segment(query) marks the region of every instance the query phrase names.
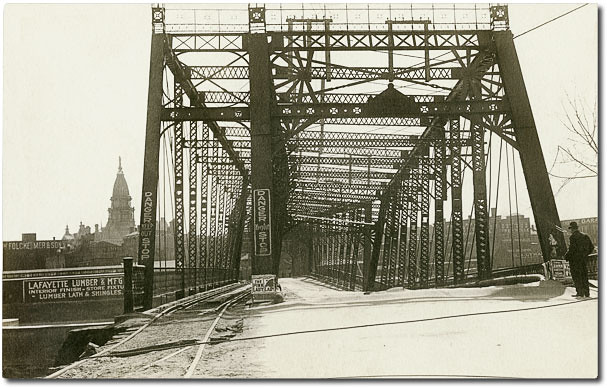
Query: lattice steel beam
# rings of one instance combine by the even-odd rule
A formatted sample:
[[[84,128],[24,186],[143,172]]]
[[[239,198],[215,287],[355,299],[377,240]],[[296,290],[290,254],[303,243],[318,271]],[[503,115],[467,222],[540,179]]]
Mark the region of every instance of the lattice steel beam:
[[[457,284],[463,281],[465,278],[464,270],[465,262],[463,242],[463,225],[462,202],[462,177],[461,164],[460,147],[452,144],[450,148],[451,154],[451,178],[452,218],[451,222],[452,238],[452,253],[454,282]],[[460,135],[459,129],[460,125],[459,118],[450,120],[449,133],[451,139],[458,139]]]
[[[183,168],[183,151],[184,147],[183,122],[175,123],[174,130],[174,137],[175,141],[174,152],[174,198],[175,220],[174,242],[175,250],[175,265],[180,277],[180,289],[178,293],[178,298],[185,297],[185,270],[184,261],[185,257],[184,238],[184,203],[183,194],[184,186],[183,181],[184,177]],[[175,94],[175,105],[180,107],[183,102],[183,90],[176,81],[174,86]]]
[[[209,266],[209,244],[208,227],[209,213],[208,209],[209,197],[209,188],[208,184],[209,176],[209,166],[208,164],[210,152],[208,148],[200,148],[200,157],[204,162],[200,164],[201,175],[200,186],[200,190],[201,194],[200,199],[200,225],[199,242],[201,283],[204,287],[205,291],[208,284],[208,274],[207,269]],[[208,127],[203,123],[199,129],[201,141],[206,141],[209,137],[209,132]]]
[[[306,166],[297,172],[292,174],[291,176],[297,178],[304,178],[331,179],[335,179],[380,180],[388,180],[392,177],[393,173],[372,171],[370,172],[358,170],[348,171],[348,170],[333,168],[322,168],[318,169],[313,166]]]
[[[445,252],[444,241],[444,201],[446,198],[446,177],[445,152],[444,133],[441,131],[438,137],[434,144],[434,149],[435,201],[434,230],[435,283],[437,287],[443,286],[445,280],[444,267]]]
[[[426,50],[430,51],[439,50],[480,50],[490,41],[491,32],[478,30],[438,30],[425,33],[421,31],[394,31],[390,34],[386,31],[329,31],[325,32],[313,31],[272,32],[267,33],[271,38],[271,50],[276,51],[282,51],[286,49],[302,51],[352,51],[385,50],[389,49],[397,51]],[[189,52],[244,52],[247,48],[247,35],[236,33],[203,33],[189,34],[171,33],[170,49],[177,54]],[[391,39],[394,45],[388,45]]]
[[[397,192],[397,202],[400,206],[400,212],[398,221],[400,234],[399,237],[399,267],[398,276],[401,284],[404,285],[406,277],[407,238],[408,236],[409,206],[409,201],[405,200],[407,199],[409,182],[408,180],[402,180]]]
[[[294,154],[289,157],[289,159],[300,164],[311,165],[317,165],[319,164],[324,165],[347,166],[351,164],[357,166],[365,167],[370,166],[378,168],[387,168],[392,169],[399,166],[399,163],[403,160],[399,157],[366,157],[356,156],[352,157],[322,156],[305,155],[301,156]]]
[[[405,175],[405,179],[409,181],[407,199],[410,208],[409,215],[410,224],[409,227],[409,236],[407,258],[407,287],[411,289],[416,288],[417,272],[417,246],[419,201],[419,182],[415,179],[406,179],[409,178],[408,174],[410,170]]]
[[[186,69],[189,73],[191,79],[248,79],[249,75],[248,66],[191,66]],[[389,69],[386,67],[340,67],[332,66],[329,71],[331,79],[340,80],[372,78],[383,79],[388,79]],[[299,71],[283,66],[274,66],[275,72],[273,79],[280,80],[287,79],[316,80],[327,79],[327,70],[326,66],[313,66],[306,72]],[[449,80],[462,78],[463,74],[463,69],[458,67],[431,67],[429,77],[431,79]],[[426,80],[426,72],[424,68],[413,69],[406,67],[394,67],[393,71],[399,78],[403,78],[415,80]]]
[[[189,151],[189,226],[188,237],[188,262],[190,271],[189,276],[189,285],[191,294],[197,292],[198,274],[198,257],[197,230],[198,208],[197,210],[198,170],[198,150],[190,148]],[[190,139],[198,139],[198,122],[190,122]]]
[[[429,224],[430,202],[430,180],[424,178],[425,175],[429,175],[429,165],[425,159],[420,159],[420,166],[421,174],[419,174],[419,180],[421,200],[419,204],[420,208],[420,245],[419,268],[419,283],[421,288],[428,288],[429,268]]]
[[[349,184],[345,185],[338,182],[326,182],[305,181],[297,180],[295,183],[295,191],[309,190],[314,191],[331,192],[337,194],[342,193],[350,195],[360,195],[371,196],[373,197],[377,195],[378,188],[382,188],[386,185],[377,184],[373,185],[361,184]]]
[[[296,107],[300,104],[314,104],[320,101],[324,104],[365,104],[371,101],[381,93],[372,94],[358,93],[326,93],[321,90],[305,93],[294,93],[290,91],[281,92],[277,91],[277,101],[282,104],[290,103]],[[201,97],[205,102],[214,104],[223,103],[235,104],[240,103],[248,105],[250,98],[250,92],[244,91],[200,91]],[[430,95],[414,95],[408,94],[402,96],[406,99],[405,103],[416,103],[422,106],[426,104],[443,103],[447,96],[438,94]],[[493,98],[486,98],[489,100],[499,102],[504,100],[498,96]]]
[[[293,194],[292,203],[300,199],[304,199],[308,201],[313,202],[324,200],[331,200],[331,202],[350,201],[357,201],[374,200],[377,196],[374,194],[357,194],[349,192],[345,192],[341,193],[338,191],[325,191],[315,190],[298,191],[296,190]]]

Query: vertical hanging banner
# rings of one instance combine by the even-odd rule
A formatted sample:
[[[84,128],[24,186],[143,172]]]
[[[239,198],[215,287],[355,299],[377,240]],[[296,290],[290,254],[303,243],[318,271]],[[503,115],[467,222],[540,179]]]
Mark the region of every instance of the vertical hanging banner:
[[[271,212],[270,189],[254,189],[253,194],[254,222],[254,236],[255,256],[267,256],[271,255]]]

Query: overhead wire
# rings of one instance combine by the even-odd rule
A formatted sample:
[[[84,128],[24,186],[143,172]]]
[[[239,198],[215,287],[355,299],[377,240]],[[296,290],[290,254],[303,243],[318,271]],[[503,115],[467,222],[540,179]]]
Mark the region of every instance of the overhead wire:
[[[332,332],[347,330],[370,328],[438,321],[452,319],[481,316],[512,313],[547,309],[576,304],[581,303],[586,303],[599,300],[597,298],[588,298],[583,299],[537,306],[475,312],[414,319],[363,324],[304,330],[299,330],[287,332],[261,335],[246,337],[235,337],[219,341],[215,340],[206,340],[192,341],[185,343],[174,342],[170,343],[162,344],[162,346],[138,348],[125,351],[126,355],[136,355],[153,351],[188,346],[195,344],[202,345],[214,345],[222,343],[239,342],[304,334],[308,334]],[[106,351],[90,358],[113,357],[122,353],[116,352],[112,353]]]
[[[585,3],[558,16],[540,24],[514,36],[513,39],[523,36],[528,33],[538,29],[569,14],[570,14],[590,4],[591,3]]]
[[[504,141],[502,137],[500,137],[500,147],[498,161],[498,169],[496,182],[496,203],[495,201],[496,214],[494,218],[493,235],[491,247],[491,267],[493,267],[493,260],[495,249],[495,241],[497,233],[496,222],[497,224],[497,211],[499,200],[499,189],[500,183],[501,167],[502,153],[503,145]]]
[[[522,246],[521,241],[520,220],[520,216],[518,202],[518,194],[516,174],[515,152],[513,148],[512,153],[513,176],[514,184],[515,201],[517,220],[518,244],[519,258],[519,263],[522,267],[523,264],[522,261]]]
[[[511,247],[512,267],[516,266],[515,265],[514,252],[514,239],[513,230],[512,215],[511,192],[510,174],[509,159],[508,151],[509,149],[508,145],[506,145],[506,167],[507,171],[508,191],[508,198],[509,214],[510,234],[511,240],[510,238]]]

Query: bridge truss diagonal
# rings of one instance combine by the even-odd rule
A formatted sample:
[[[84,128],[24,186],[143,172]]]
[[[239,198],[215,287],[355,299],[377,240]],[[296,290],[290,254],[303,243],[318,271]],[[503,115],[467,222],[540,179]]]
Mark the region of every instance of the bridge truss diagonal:
[[[167,203],[171,205],[174,260],[183,293],[204,288],[211,282],[237,279],[243,241],[248,242],[253,274],[279,273],[283,239],[299,235],[308,248],[310,270],[322,279],[349,290],[395,287],[423,288],[463,282],[469,278],[488,279],[494,274],[491,209],[496,181],[491,178],[497,153],[493,149],[505,147],[523,171],[543,259],[562,253],[565,246],[555,203],[508,21],[507,6],[417,5],[366,6],[323,5],[320,9],[278,4],[265,6],[236,6],[220,11],[201,8],[154,7],[144,175],[139,260],[146,267],[147,301],[152,304],[158,215]],[[162,152],[167,154],[165,169],[171,188],[161,188]],[[464,218],[470,208],[475,221]]]

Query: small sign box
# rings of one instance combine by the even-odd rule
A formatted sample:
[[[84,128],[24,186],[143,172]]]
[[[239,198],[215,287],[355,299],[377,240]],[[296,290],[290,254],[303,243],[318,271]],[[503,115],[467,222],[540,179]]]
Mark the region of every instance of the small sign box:
[[[277,276],[272,274],[264,274],[262,275],[252,275],[252,289],[251,293],[253,302],[273,301],[277,293]]]
[[[550,260],[550,264],[551,274],[552,279],[557,281],[564,282],[571,281],[571,275],[569,263],[565,260],[552,259],[554,260]]]

